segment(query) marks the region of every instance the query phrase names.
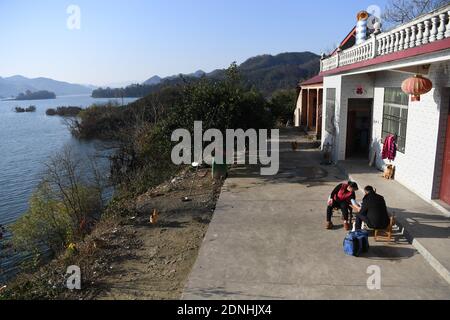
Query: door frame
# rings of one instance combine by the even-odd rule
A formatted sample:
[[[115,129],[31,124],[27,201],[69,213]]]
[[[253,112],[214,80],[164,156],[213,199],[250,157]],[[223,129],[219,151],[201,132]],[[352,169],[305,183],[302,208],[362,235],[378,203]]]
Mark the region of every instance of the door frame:
[[[347,101],[346,119],[347,118],[345,129],[345,158],[346,160],[350,159],[347,153],[348,133],[349,121],[348,123],[350,108],[350,102],[353,101],[363,101],[368,102],[369,107],[370,111],[370,117],[369,139],[369,143],[373,142],[372,141],[373,135],[373,125],[374,103],[374,98],[349,98]],[[371,145],[369,145],[368,159],[368,161],[370,157]]]

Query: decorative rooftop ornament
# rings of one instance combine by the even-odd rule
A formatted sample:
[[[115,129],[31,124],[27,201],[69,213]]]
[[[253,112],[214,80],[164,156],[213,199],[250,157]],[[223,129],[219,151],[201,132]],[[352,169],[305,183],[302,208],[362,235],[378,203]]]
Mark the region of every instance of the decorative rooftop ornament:
[[[368,19],[369,17],[369,13],[366,11],[360,11],[357,15],[357,21],[364,21]]]
[[[367,24],[369,16],[369,15],[366,11],[362,11],[357,14],[356,36],[356,45],[363,43],[366,40],[367,36]]]

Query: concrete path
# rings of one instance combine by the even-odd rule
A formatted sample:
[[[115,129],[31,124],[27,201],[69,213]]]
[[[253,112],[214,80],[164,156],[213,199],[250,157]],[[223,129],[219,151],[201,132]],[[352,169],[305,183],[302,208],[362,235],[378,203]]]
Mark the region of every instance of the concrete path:
[[[381,177],[381,172],[373,168],[369,167],[365,161],[347,161],[339,163],[339,166],[351,179],[357,181],[361,186],[372,185],[376,187],[378,192],[384,196],[390,209],[391,213],[395,214],[398,222],[405,230],[405,234],[408,239],[413,245],[424,257],[431,266],[450,284],[450,218],[446,216],[438,209],[430,203],[424,200],[397,182],[386,180]]]
[[[183,299],[450,299],[450,286],[424,259],[409,243],[392,245],[371,243],[370,253],[360,258],[346,257],[341,246],[345,235],[339,216],[334,218],[336,230],[326,231],[324,227],[326,200],[333,187],[345,178],[336,167],[320,167],[320,152],[307,150],[292,152],[288,143],[294,138],[288,134],[281,136],[281,169],[279,175],[269,178],[259,176],[257,168],[234,170],[225,184],[197,261],[189,278],[183,295]],[[379,266],[381,270],[381,290],[368,290],[367,285],[368,276],[367,271],[369,266]]]

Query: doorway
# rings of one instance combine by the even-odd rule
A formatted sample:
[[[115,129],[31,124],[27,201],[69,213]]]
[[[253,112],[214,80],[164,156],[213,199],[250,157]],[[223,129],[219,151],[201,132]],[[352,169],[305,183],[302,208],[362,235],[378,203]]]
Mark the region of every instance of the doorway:
[[[450,99],[447,99],[448,108],[447,123],[447,127],[445,143],[444,156],[441,185],[440,192],[440,199],[446,203],[450,205]]]
[[[348,102],[347,135],[346,150],[346,158],[352,158],[369,159],[370,146],[372,131],[372,121],[373,99],[349,99]]]

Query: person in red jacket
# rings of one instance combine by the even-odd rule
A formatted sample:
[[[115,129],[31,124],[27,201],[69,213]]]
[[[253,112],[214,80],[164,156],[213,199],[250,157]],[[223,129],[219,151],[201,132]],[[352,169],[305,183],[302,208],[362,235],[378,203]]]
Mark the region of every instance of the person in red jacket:
[[[358,185],[354,182],[350,181],[347,183],[342,183],[337,186],[333,191],[328,201],[327,214],[326,229],[330,230],[334,228],[332,221],[331,221],[334,209],[340,209],[342,213],[344,221],[344,229],[349,232],[350,228],[350,222],[351,208],[352,200],[356,200],[356,195],[355,193],[358,189]]]

